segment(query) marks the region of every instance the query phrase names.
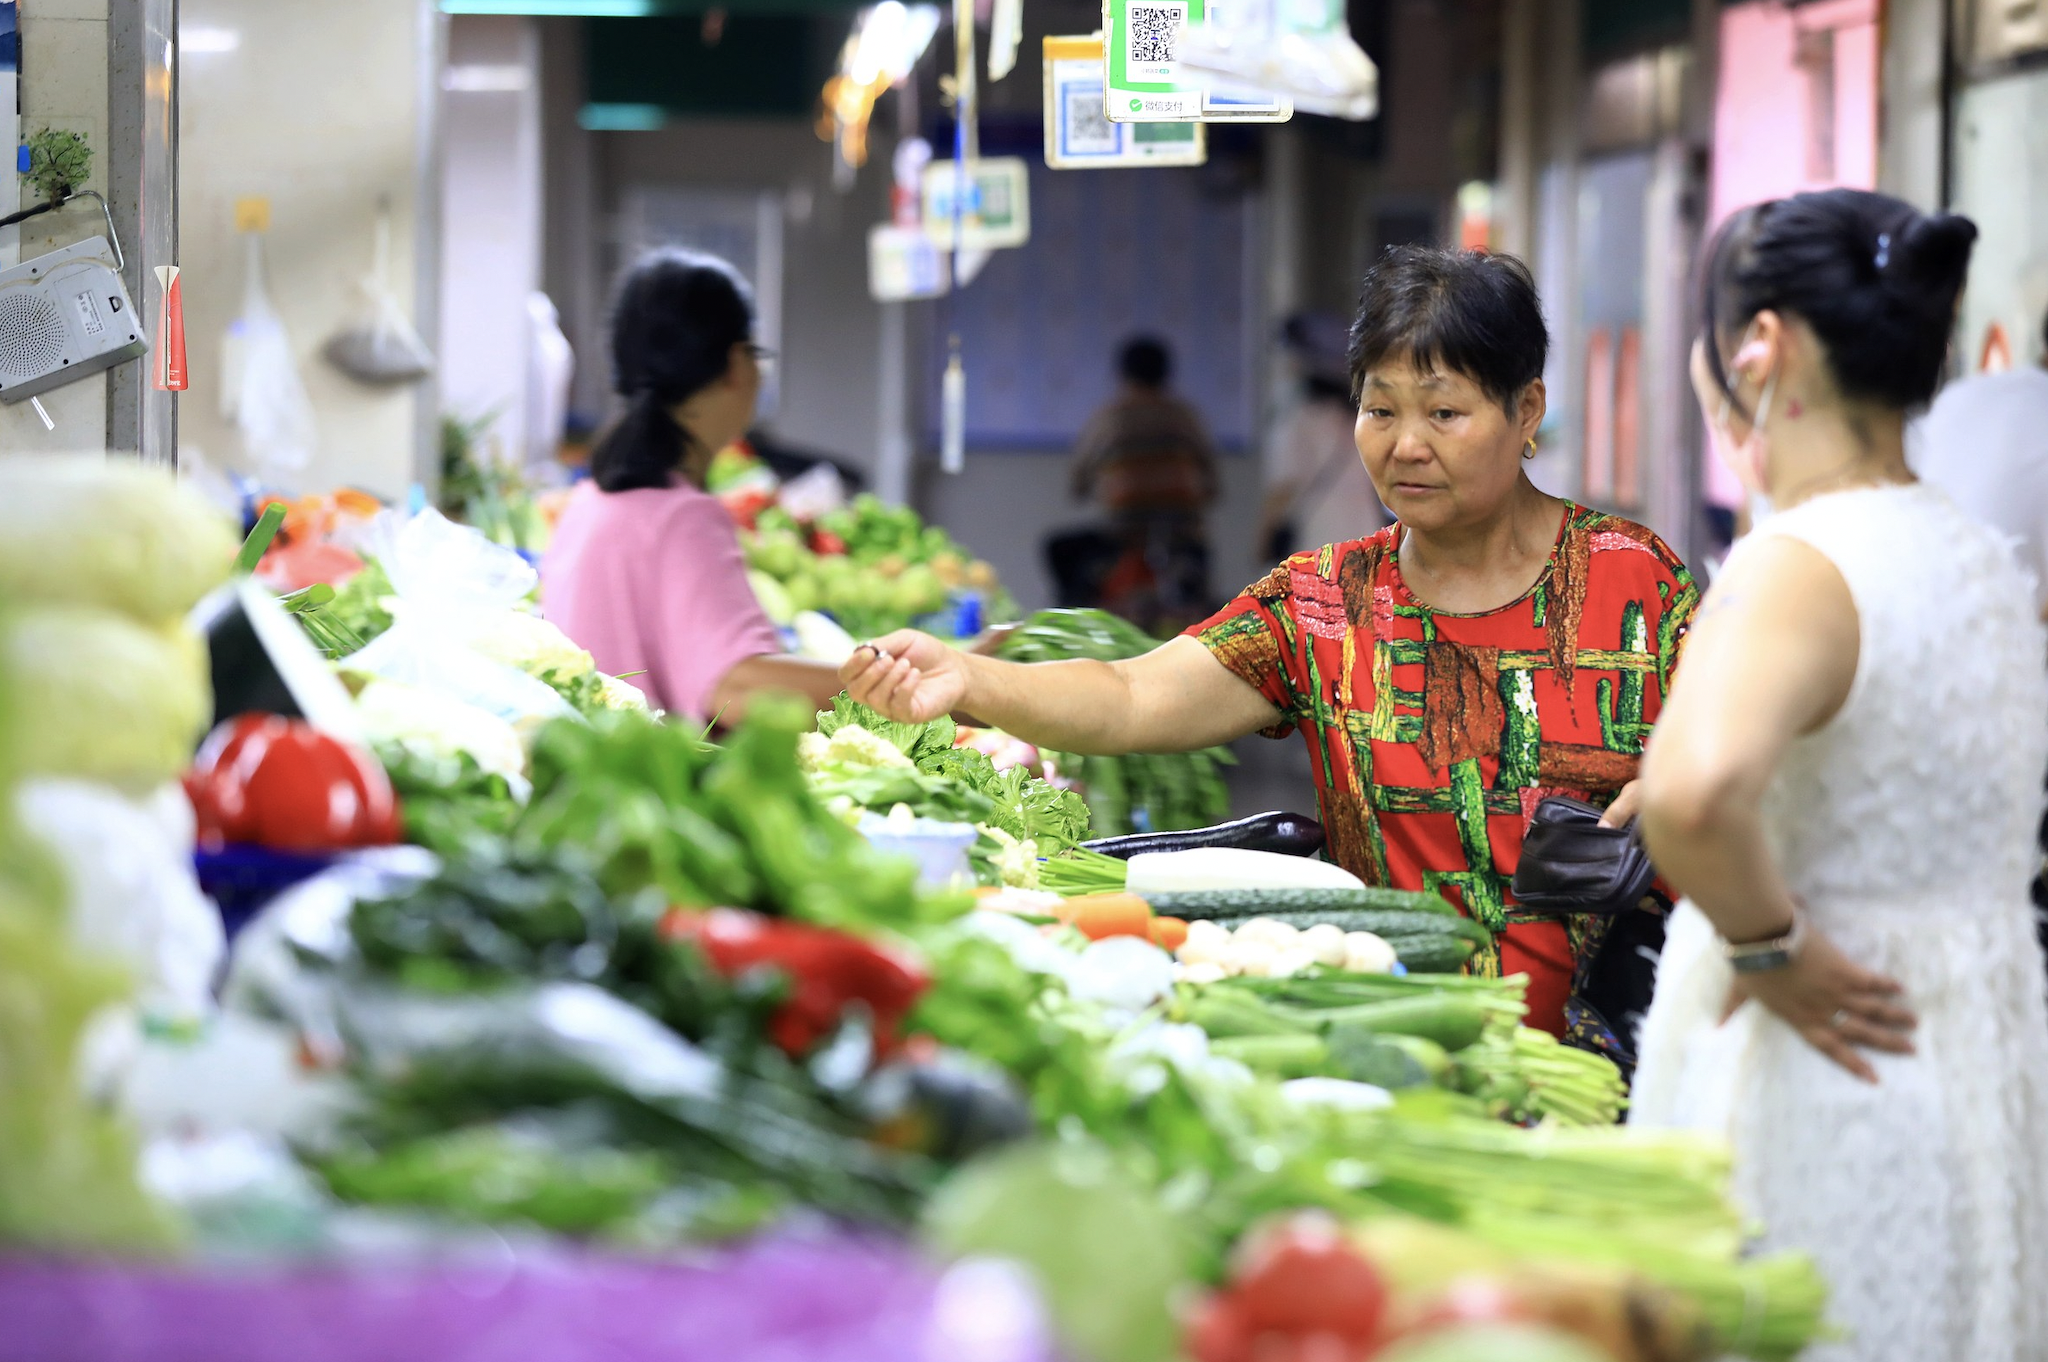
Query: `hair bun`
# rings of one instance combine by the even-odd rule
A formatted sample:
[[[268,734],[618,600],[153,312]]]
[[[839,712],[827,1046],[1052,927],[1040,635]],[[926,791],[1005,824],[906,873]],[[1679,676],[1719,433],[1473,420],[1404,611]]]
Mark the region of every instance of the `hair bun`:
[[[1915,216],[1902,230],[1902,239],[1892,246],[1896,269],[1914,286],[1952,298],[1961,289],[1967,276],[1969,260],[1979,231],[1972,220],[1954,213]]]

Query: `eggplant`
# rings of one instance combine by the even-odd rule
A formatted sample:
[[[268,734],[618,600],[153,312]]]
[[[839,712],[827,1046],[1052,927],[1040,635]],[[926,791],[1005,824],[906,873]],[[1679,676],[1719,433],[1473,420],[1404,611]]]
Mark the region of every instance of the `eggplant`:
[[[1204,848],[1223,848],[1258,851],[1305,857],[1317,854],[1325,846],[1325,833],[1320,823],[1304,815],[1282,812],[1269,812],[1206,828],[1177,832],[1136,834],[1099,839],[1082,844],[1086,849],[1123,860],[1142,853],[1173,852]]]

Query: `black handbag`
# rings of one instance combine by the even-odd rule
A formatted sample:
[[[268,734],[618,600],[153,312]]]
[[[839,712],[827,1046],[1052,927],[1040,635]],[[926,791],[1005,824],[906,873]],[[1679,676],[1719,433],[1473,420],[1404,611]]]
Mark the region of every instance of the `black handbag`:
[[[1634,826],[1615,828],[1601,825],[1602,810],[1590,804],[1561,795],[1542,799],[1532,816],[1512,882],[1512,891],[1523,908],[1546,914],[1587,914],[1615,916],[1637,907],[1650,892],[1655,873]]]

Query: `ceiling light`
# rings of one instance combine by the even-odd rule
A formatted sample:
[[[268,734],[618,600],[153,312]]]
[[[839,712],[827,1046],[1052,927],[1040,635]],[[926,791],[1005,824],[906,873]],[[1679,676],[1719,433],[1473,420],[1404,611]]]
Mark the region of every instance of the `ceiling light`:
[[[514,93],[526,91],[531,85],[531,74],[525,66],[513,64],[501,65],[467,64],[450,66],[443,72],[442,85],[443,91],[465,93]]]
[[[211,26],[184,25],[179,28],[179,47],[185,55],[223,54],[237,51],[242,41],[238,30]]]
[[[648,17],[661,12],[660,0],[440,0],[440,10],[448,14],[589,17]]]

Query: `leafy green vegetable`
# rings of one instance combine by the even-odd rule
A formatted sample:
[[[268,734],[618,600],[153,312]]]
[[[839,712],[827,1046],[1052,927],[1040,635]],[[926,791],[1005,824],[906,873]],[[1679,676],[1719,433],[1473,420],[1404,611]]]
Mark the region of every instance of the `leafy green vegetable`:
[[[332,600],[320,609],[321,619],[340,633],[345,633],[367,644],[392,627],[393,619],[384,602],[393,595],[393,586],[381,565],[374,560],[366,560],[364,568],[338,587]]]
[[[376,746],[376,752],[400,800],[406,839],[446,858],[464,853],[478,841],[500,838],[510,831],[521,809],[505,776],[484,771],[468,753],[445,754],[427,751],[411,743],[385,743]]]
[[[675,904],[744,907],[853,930],[945,919],[967,908],[961,899],[918,892],[914,863],[881,854],[827,809],[798,766],[796,746],[806,715],[793,705],[756,704],[721,748],[689,730],[633,712],[606,711],[585,722],[560,720],[541,731],[532,754],[534,795],[513,829],[512,837],[543,849],[577,848],[591,857],[605,892],[622,897],[655,885]]]
[[[359,1203],[412,1206],[483,1222],[521,1220],[563,1233],[587,1234],[617,1226],[643,1212],[674,1176],[668,1161],[650,1152],[595,1145],[571,1148],[535,1129],[487,1124],[432,1134],[375,1151],[361,1145],[316,1160],[314,1165],[338,1197]]]
[[[926,763],[953,752],[957,729],[953,721],[945,717],[923,724],[900,723],[888,719],[843,692],[835,698],[833,710],[817,715],[817,730],[829,738],[849,724],[857,725],[892,744],[921,769],[926,769]]]

